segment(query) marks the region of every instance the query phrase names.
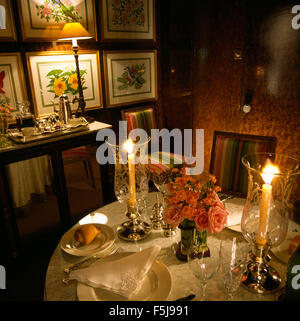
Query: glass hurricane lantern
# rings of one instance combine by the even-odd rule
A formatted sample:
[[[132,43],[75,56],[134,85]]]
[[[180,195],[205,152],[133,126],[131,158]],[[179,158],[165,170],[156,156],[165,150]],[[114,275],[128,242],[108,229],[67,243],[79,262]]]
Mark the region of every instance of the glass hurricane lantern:
[[[248,174],[248,188],[247,199],[243,211],[241,223],[241,229],[245,238],[252,246],[251,260],[247,266],[247,270],[244,275],[242,284],[248,289],[257,293],[264,294],[274,293],[279,287],[281,283],[281,278],[279,273],[272,267],[268,264],[270,257],[268,254],[270,249],[279,245],[285,240],[288,228],[289,212],[288,200],[297,175],[300,173],[300,165],[297,160],[287,156],[279,154],[265,153],[255,153],[246,155],[242,159],[242,164],[246,167]],[[275,170],[268,171],[271,166],[276,166]]]
[[[135,162],[134,167],[134,178],[136,201],[133,205],[129,200],[130,187],[129,180],[129,168],[127,160],[127,153],[124,149],[124,145],[119,145],[111,144],[107,138],[106,142],[112,152],[114,159],[115,166],[114,177],[114,191],[116,197],[121,204],[127,204],[126,215],[129,220],[125,221],[118,227],[117,232],[119,238],[128,241],[138,241],[144,239],[150,235],[151,229],[149,224],[141,219],[141,212],[138,205],[140,201],[144,199],[148,193],[149,187],[148,185],[149,177],[143,160],[146,155],[147,146],[150,140],[150,137],[145,141],[141,141],[135,144],[134,147]]]

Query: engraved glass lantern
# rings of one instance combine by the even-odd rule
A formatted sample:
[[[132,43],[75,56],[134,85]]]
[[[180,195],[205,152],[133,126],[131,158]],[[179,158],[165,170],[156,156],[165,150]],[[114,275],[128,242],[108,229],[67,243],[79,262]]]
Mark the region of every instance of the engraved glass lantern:
[[[248,174],[248,188],[247,199],[243,211],[241,223],[241,229],[243,234],[246,239],[253,247],[250,261],[244,276],[242,284],[254,292],[264,294],[271,293],[277,290],[281,283],[281,278],[278,272],[268,264],[270,257],[268,254],[270,249],[279,245],[285,240],[287,233],[290,207],[288,205],[289,198],[292,188],[297,176],[300,172],[300,163],[295,159],[281,154],[263,153],[246,154],[242,159],[243,165],[247,168]]]

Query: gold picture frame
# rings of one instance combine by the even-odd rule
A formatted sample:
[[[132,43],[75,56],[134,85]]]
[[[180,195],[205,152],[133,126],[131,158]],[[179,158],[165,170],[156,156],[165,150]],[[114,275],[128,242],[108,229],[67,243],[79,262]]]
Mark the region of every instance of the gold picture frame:
[[[17,39],[16,34],[15,23],[11,4],[11,0],[0,0],[0,41],[16,41]],[[1,27],[5,26],[5,28]]]
[[[17,103],[26,101],[28,99],[25,82],[23,67],[20,53],[0,53],[0,99],[4,101],[5,100],[9,105],[15,109],[12,113],[13,114],[18,112],[18,108]]]
[[[157,50],[140,50],[138,51],[103,51],[104,70],[105,88],[106,101],[107,107],[112,107],[157,100]]]
[[[61,31],[65,23],[70,21],[68,15],[58,14],[60,9],[58,4],[54,5],[50,5],[49,0],[18,0],[23,41],[56,41],[60,36]],[[92,36],[97,41],[97,31],[95,9],[95,0],[82,0],[72,8],[71,14],[78,20]]]
[[[123,0],[121,4],[121,0],[101,0],[99,5],[100,9],[101,25],[101,40],[104,41],[156,41],[155,5],[155,0]]]
[[[72,111],[77,110],[77,103],[72,103],[74,97],[78,95],[78,86],[76,70],[75,59],[72,51],[46,51],[42,52],[36,52],[26,53],[27,62],[34,107],[35,116],[38,118],[48,116],[58,109],[59,95],[66,94],[69,98]],[[82,74],[81,81],[82,79],[83,92],[86,104],[86,110],[98,109],[103,108],[103,100],[101,86],[101,77],[100,68],[99,51],[95,50],[83,50],[79,52],[79,66]]]

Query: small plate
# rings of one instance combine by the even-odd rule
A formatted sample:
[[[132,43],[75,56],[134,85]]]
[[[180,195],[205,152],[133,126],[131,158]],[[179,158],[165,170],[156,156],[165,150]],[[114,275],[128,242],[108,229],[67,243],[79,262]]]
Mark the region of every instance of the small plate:
[[[112,228],[106,225],[102,224],[97,224],[93,224],[100,229],[101,233],[88,245],[82,245],[74,239],[74,234],[76,230],[80,227],[80,224],[77,224],[72,228],[66,232],[63,236],[61,240],[61,248],[67,253],[76,256],[84,256],[98,254],[105,250],[115,242],[115,234]]]
[[[229,229],[237,232],[241,232],[241,224],[236,224],[238,225],[225,226]]]
[[[77,285],[77,297],[79,301],[164,301],[168,298],[171,288],[171,277],[169,271],[165,265],[159,261],[155,260],[153,264],[151,269],[146,276],[143,282],[143,284],[139,292],[130,298],[130,300],[124,297],[106,290],[91,287],[85,284],[78,282]]]

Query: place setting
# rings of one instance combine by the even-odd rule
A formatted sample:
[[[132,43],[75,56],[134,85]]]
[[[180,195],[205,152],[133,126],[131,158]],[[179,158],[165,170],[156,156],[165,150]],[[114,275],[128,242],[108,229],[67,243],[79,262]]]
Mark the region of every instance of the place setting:
[[[79,259],[73,263],[64,266],[62,283],[66,286],[75,283],[76,298],[80,301],[131,301],[200,300],[237,300],[236,293],[243,298],[261,299],[262,294],[265,300],[275,297],[282,286],[282,274],[268,264],[271,245],[278,246],[290,241],[288,234],[288,212],[280,210],[283,203],[278,201],[282,195],[278,193],[276,184],[272,186],[272,181],[284,180],[288,179],[284,173],[285,168],[279,163],[271,163],[268,155],[259,153],[247,155],[241,159],[251,176],[254,171],[257,182],[256,187],[261,185],[262,191],[253,198],[250,188],[247,199],[238,199],[229,206],[217,196],[220,190],[214,175],[205,172],[193,176],[186,174],[184,165],[169,170],[169,178],[164,181],[163,204],[159,199],[160,192],[152,196],[151,213],[149,224],[142,219],[145,208],[138,199],[148,197],[148,181],[150,177],[140,163],[134,164],[134,149],[139,147],[132,141],[126,141],[123,146],[115,146],[116,156],[119,162],[120,152],[124,148],[128,163],[119,168],[116,163],[115,180],[115,193],[120,205],[125,205],[124,211],[118,211],[118,220],[108,220],[108,216],[98,212],[89,214],[64,234],[60,242],[61,251]],[[162,248],[162,243],[149,236],[158,231],[170,242],[167,248]],[[265,165],[263,169],[256,170],[257,163]],[[192,274],[199,283],[190,282]],[[181,288],[180,283],[186,279],[185,286]],[[120,224],[124,215],[128,220]],[[165,225],[172,232],[166,234]],[[228,234],[220,233],[228,227]],[[275,193],[274,198],[270,196],[273,188]],[[293,233],[299,232],[294,225]],[[208,283],[210,289],[207,295],[206,290]],[[112,222],[120,222],[111,227]],[[264,198],[264,193],[270,197]],[[240,229],[235,229],[238,224]]]

